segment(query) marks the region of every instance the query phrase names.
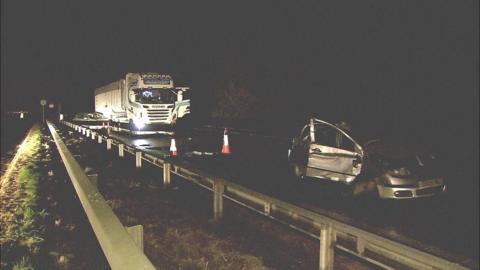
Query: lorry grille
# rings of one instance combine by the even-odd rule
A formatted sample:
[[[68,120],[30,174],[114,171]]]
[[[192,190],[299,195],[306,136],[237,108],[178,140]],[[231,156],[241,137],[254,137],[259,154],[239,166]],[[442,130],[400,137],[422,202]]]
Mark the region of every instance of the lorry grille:
[[[151,121],[166,121],[168,118],[170,114],[171,109],[164,108],[166,109],[148,109],[147,112],[148,117],[150,120]]]

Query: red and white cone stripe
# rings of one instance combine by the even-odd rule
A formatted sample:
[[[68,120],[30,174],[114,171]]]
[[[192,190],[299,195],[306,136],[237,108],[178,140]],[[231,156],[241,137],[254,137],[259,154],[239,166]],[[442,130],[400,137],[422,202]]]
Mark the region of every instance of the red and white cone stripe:
[[[229,146],[228,133],[226,127],[224,130],[223,140],[222,153],[222,154],[229,155],[227,154],[231,154],[230,148]]]
[[[178,156],[178,154],[176,144],[175,138],[173,138],[171,139],[170,152],[171,156]]]

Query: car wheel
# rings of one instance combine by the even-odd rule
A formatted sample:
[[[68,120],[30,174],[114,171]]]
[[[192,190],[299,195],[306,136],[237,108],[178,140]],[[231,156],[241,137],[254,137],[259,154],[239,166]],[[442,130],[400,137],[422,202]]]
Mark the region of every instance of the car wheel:
[[[302,170],[298,164],[293,164],[293,173],[297,179],[303,180],[305,178],[305,174],[304,170]]]
[[[384,196],[382,196],[381,191],[380,185],[381,187],[383,184],[380,179],[381,178],[375,177],[374,182],[373,180],[374,184],[374,192],[373,192],[376,197],[380,199],[384,199]]]
[[[340,189],[340,193],[342,197],[347,198],[353,198],[358,197],[358,194],[356,194],[356,189],[357,191],[358,187],[357,183],[353,183],[349,184],[342,184]]]

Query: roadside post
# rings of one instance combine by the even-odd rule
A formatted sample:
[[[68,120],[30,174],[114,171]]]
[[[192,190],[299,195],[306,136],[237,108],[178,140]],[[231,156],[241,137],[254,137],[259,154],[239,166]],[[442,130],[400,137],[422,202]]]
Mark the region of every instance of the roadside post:
[[[40,102],[40,104],[42,107],[42,123],[45,124],[45,107],[47,103],[48,102],[44,99],[43,98]]]

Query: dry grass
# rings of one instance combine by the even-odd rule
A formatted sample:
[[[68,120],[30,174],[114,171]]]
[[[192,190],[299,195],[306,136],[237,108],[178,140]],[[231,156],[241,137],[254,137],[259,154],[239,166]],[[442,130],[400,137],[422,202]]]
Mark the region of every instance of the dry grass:
[[[235,249],[228,241],[220,239],[199,228],[167,228],[161,237],[152,237],[153,241],[149,243],[154,250],[163,256],[161,268],[168,269],[258,269],[268,269],[263,263],[261,258],[241,252]]]

